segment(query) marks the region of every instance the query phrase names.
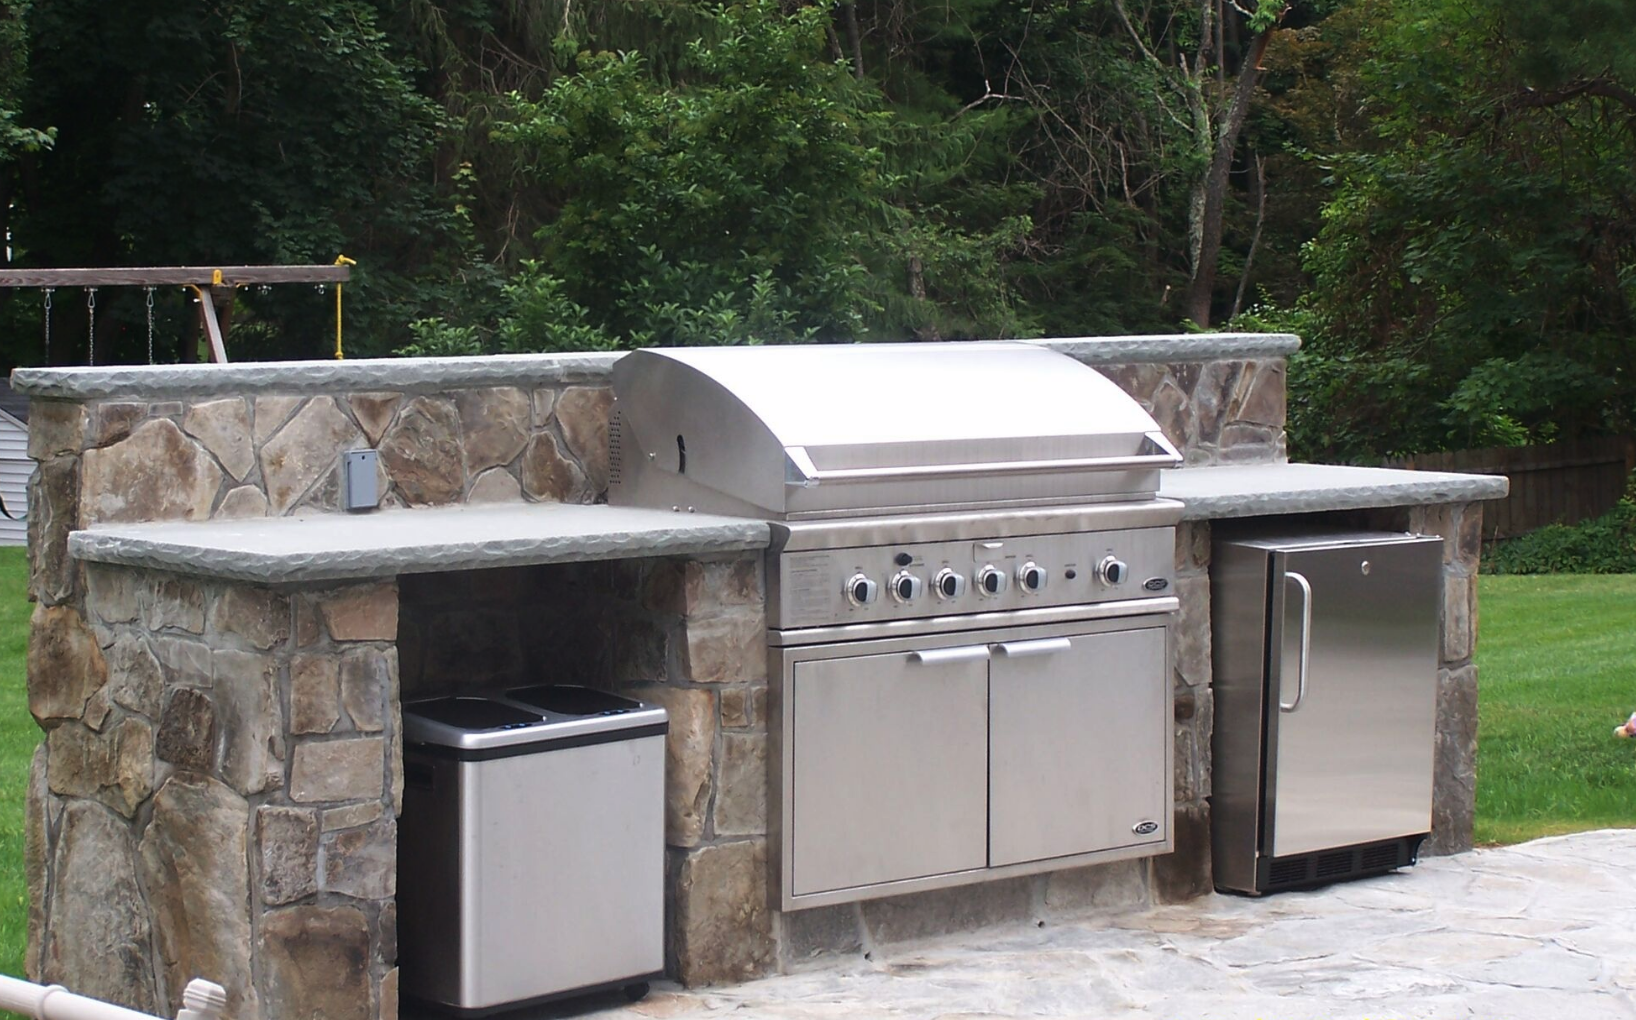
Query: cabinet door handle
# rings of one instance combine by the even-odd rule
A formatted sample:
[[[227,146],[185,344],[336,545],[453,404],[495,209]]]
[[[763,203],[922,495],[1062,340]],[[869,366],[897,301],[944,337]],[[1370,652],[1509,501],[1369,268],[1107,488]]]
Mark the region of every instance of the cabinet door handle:
[[[909,653],[911,662],[928,665],[972,661],[982,661],[990,658],[990,650],[988,645],[974,645],[949,648],[942,648],[913,651]]]
[[[1071,646],[1071,639],[1064,637],[1045,639],[998,643],[992,646],[996,654],[1011,658],[1019,658],[1050,655],[1069,650]]]
[[[1296,696],[1293,702],[1287,705],[1280,702],[1279,707],[1281,712],[1289,713],[1297,710],[1307,690],[1308,680],[1312,621],[1312,588],[1307,578],[1295,571],[1287,571],[1285,575],[1286,581],[1293,581],[1302,592],[1302,621],[1299,636],[1298,679]]]

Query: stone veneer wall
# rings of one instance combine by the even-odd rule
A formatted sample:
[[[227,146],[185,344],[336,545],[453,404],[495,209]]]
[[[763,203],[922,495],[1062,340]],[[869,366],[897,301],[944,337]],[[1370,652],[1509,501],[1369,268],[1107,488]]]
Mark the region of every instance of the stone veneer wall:
[[[40,606],[29,651],[29,707],[47,734],[33,761],[26,807],[25,855],[29,892],[28,976],[149,1013],[175,1013],[186,981],[201,975],[224,984],[234,1020],[323,1016],[333,1020],[392,1020],[397,1014],[395,836],[402,787],[397,685],[397,592],[392,582],[284,591],[95,564],[86,568],[84,606]]]

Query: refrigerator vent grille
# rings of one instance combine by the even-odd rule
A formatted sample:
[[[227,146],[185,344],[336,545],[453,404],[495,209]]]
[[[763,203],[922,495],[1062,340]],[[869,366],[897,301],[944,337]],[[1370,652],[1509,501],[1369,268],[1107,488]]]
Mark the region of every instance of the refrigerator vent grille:
[[[1329,878],[1346,874],[1353,870],[1354,862],[1354,854],[1349,850],[1321,855],[1317,860],[1316,877],[1321,878]]]
[[[1315,885],[1389,871],[1415,863],[1419,845],[1424,836],[1418,835],[1381,842],[1273,859],[1266,862],[1265,883],[1258,888],[1264,892]]]
[[[1361,865],[1362,870],[1367,871],[1384,868],[1388,869],[1397,867],[1401,864],[1399,851],[1400,847],[1396,842],[1363,849]]]
[[[622,472],[622,416],[616,407],[610,416],[608,428],[609,458],[609,485],[620,483]]]

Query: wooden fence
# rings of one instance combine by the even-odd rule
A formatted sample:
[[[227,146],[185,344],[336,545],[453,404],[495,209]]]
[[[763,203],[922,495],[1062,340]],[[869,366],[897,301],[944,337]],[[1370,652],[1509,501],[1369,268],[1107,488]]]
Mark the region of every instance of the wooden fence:
[[[1552,523],[1573,523],[1603,514],[1616,505],[1636,464],[1636,438],[1610,437],[1546,445],[1428,453],[1386,461],[1384,466],[1425,470],[1508,475],[1511,490],[1505,499],[1488,502],[1484,508],[1484,540],[1512,537]]]

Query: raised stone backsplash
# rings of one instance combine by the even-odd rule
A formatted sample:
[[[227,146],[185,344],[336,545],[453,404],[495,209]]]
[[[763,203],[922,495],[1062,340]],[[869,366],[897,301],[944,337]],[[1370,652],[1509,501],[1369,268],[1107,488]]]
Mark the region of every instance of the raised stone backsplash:
[[[174,1013],[187,980],[205,974],[228,989],[228,1014],[239,1020],[323,1015],[338,1020],[396,1017],[395,837],[402,782],[397,726],[397,591],[392,582],[284,591],[94,564],[86,569],[85,607],[39,605],[35,611],[28,667],[30,709],[47,734],[32,763],[26,812],[25,865],[30,886],[28,975],[147,1012]]]

